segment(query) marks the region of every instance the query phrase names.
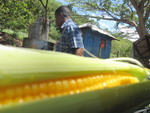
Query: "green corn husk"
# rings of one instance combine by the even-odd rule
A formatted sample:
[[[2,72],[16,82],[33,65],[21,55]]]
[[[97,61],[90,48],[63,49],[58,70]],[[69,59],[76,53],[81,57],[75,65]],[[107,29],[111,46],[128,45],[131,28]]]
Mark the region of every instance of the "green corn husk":
[[[141,83],[130,85],[119,87],[106,89],[97,91],[93,91],[74,95],[52,98],[41,100],[34,102],[29,102],[21,104],[15,105],[10,105],[0,108],[0,113],[34,113],[32,112],[41,113],[41,112],[48,113],[106,113],[110,113],[111,110],[116,110],[118,106],[122,107],[122,110],[129,107],[133,104],[137,105],[135,101],[136,99],[140,98],[146,94],[146,97],[137,101],[139,105],[140,107],[144,104],[140,105],[139,103],[148,98],[148,93],[150,93],[149,82],[145,81],[144,83],[145,78],[149,75],[149,70],[139,66],[112,60],[105,60],[90,58],[81,57],[73,55],[63,53],[43,51],[37,50],[18,48],[2,46],[0,46],[0,65],[1,63],[0,70],[0,88],[7,86],[16,85],[26,83],[35,82],[43,80],[49,80],[59,78],[63,78],[88,75],[97,74],[108,72],[115,73],[121,72],[125,72],[130,73],[141,81]]]
[[[113,73],[121,71],[131,73],[136,76],[139,80],[143,80],[146,76],[147,74],[144,68],[142,68],[138,66],[120,62],[103,60],[91,58],[85,58],[73,55],[62,53],[50,52],[46,51],[32,50],[20,48],[16,48],[3,46],[0,46],[0,53],[1,51],[0,58],[0,65],[1,63],[0,70],[0,86],[10,85],[29,82],[35,82],[33,81],[52,79],[60,78],[64,78],[70,76],[83,76],[89,74],[97,74],[105,72],[113,72]]]

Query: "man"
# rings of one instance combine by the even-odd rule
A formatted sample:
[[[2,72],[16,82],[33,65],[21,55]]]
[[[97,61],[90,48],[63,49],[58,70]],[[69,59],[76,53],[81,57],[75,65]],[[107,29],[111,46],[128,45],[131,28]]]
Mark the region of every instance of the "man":
[[[84,52],[83,48],[84,48],[82,36],[82,34],[78,26],[73,22],[71,18],[70,11],[66,6],[60,6],[55,12],[56,23],[61,32],[62,36],[61,35],[60,40],[56,47],[56,51],[64,52],[73,54],[77,55],[82,56]]]

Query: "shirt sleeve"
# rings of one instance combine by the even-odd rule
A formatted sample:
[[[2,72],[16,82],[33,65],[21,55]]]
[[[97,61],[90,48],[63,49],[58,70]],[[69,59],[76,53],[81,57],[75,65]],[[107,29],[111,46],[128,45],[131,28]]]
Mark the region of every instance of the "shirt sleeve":
[[[67,33],[68,31],[68,44],[70,48],[84,48],[82,34],[78,26],[76,26],[70,25],[72,26],[68,26]]]

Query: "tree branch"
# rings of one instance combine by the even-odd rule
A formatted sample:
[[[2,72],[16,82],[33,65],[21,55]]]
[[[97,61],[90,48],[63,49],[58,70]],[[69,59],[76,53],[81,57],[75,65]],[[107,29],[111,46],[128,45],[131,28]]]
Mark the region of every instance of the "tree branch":
[[[93,9],[95,10],[99,10],[99,7],[96,7],[88,2],[83,3],[89,6]]]
[[[42,0],[39,0],[44,8],[45,8],[45,6]]]
[[[131,18],[133,19],[134,16],[134,12],[130,4],[129,3],[128,1],[127,4],[127,5],[131,11]]]
[[[47,21],[47,12],[48,8],[47,10],[48,4],[48,0],[46,0],[46,2],[45,6],[42,0],[39,0],[44,8],[45,10],[45,21],[44,21],[46,25]]]
[[[111,16],[112,18],[115,18],[115,16],[119,16],[118,14],[116,14],[114,12],[110,11],[109,12],[105,9],[98,6],[95,2],[95,5],[93,5],[87,2],[84,4],[88,5],[95,10],[106,12],[108,15]],[[114,15],[111,14],[114,14]],[[114,16],[114,15],[116,15]],[[95,6],[96,5],[96,6]]]
[[[144,24],[150,15],[150,4],[146,11],[144,19]]]
[[[138,26],[137,25],[135,22],[131,22],[125,19],[111,18],[102,17],[94,16],[86,15],[82,15],[80,16],[93,18],[107,20],[116,21],[123,22],[130,25],[134,27]]]
[[[48,5],[48,0],[46,0],[46,9]]]
[[[47,13],[48,8],[47,10],[48,2],[48,0],[46,0],[45,11],[45,18],[46,20],[45,20],[47,24]]]
[[[137,12],[137,13],[141,13],[136,0],[130,0],[131,4],[133,5]]]
[[[115,14],[115,13],[111,11],[107,11],[106,9],[102,8],[95,4],[95,5],[92,4],[88,2],[84,2],[83,4],[87,4],[86,5],[91,7],[91,9],[94,9],[98,11],[103,11],[104,12],[112,18],[101,17],[86,15],[82,15],[85,17],[95,18],[99,19],[108,20],[116,21],[123,22],[132,26],[135,27],[138,25],[133,21],[132,22],[126,19],[122,18],[116,18],[121,15]]]
[[[150,3],[149,5],[150,1],[148,0],[147,3],[147,5],[146,3],[144,7],[146,7],[150,5]]]
[[[141,11],[144,12],[144,2],[145,4],[146,0],[141,0],[138,5],[139,9],[143,10]]]

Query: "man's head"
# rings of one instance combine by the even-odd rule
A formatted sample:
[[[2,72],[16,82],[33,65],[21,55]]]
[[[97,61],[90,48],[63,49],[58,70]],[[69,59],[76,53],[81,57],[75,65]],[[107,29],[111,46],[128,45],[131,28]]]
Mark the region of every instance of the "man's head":
[[[65,21],[69,19],[71,15],[70,16],[70,11],[68,7],[64,6],[61,6],[57,8],[55,12],[56,23],[59,28],[60,28]]]

